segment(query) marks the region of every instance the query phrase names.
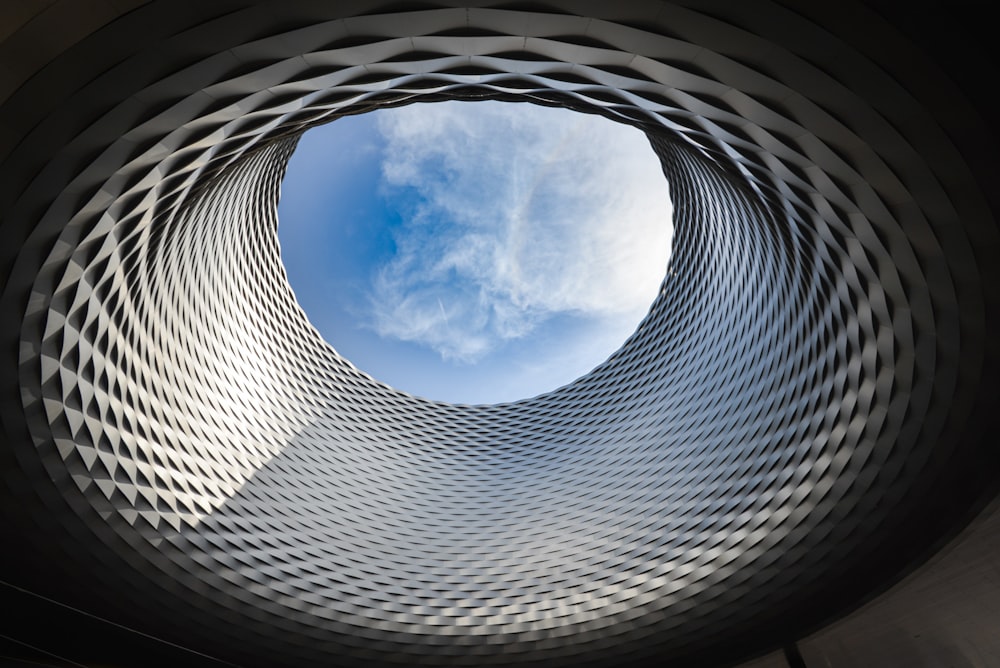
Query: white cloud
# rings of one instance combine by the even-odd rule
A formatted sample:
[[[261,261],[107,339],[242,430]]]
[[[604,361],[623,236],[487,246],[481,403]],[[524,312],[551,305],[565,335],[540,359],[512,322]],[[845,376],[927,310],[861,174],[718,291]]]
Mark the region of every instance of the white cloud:
[[[620,329],[627,322],[621,341],[647,311],[665,273],[673,224],[666,184],[658,162],[644,135],[635,129],[594,116],[524,104],[451,102],[410,106],[380,113],[377,124],[386,142],[383,176],[386,196],[407,202],[406,220],[396,237],[396,256],[378,270],[371,297],[372,325],[379,335],[428,345],[446,359],[475,362],[512,339],[525,336],[553,314],[572,314]]]

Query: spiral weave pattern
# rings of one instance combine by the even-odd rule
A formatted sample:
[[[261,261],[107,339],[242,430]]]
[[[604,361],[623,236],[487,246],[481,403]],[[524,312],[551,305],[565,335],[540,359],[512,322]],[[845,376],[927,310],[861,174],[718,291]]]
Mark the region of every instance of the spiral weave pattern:
[[[6,432],[31,434],[17,456],[41,465],[75,545],[109,545],[132,569],[98,575],[132,606],[212,652],[246,664],[577,665],[704,653],[725,637],[746,653],[779,641],[777,626],[799,616],[817,621],[868,593],[851,583],[925,491],[977,460],[962,436],[988,352],[986,323],[997,302],[983,290],[981,251],[996,240],[996,227],[958,153],[943,138],[936,119],[859,51],[806,19],[770,3],[749,3],[789,26],[778,33],[728,5],[714,12],[658,3],[597,3],[583,16],[575,2],[468,8],[438,2],[404,6],[374,3],[256,4],[183,26],[118,63],[76,93],[85,121],[16,194],[5,182],[4,207],[26,238],[3,293],[6,312],[17,312],[19,406],[3,408]],[[442,99],[493,99],[563,106],[644,129],[664,168],[675,210],[674,250],[659,295],[633,336],[588,376],[541,396],[501,405],[448,405],[397,392],[355,368],[311,328],[289,289],[278,252],[276,206],[285,165],[302,131],[344,115]],[[40,130],[8,155],[8,165],[41,145]],[[165,10],[155,4],[122,20],[154,22]],[[840,62],[812,63],[827,48]]]

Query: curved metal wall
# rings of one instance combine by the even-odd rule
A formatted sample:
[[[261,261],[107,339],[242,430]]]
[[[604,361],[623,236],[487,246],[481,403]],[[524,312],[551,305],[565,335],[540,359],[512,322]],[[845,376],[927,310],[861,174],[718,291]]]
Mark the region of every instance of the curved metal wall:
[[[473,7],[285,2],[201,8],[154,2],[119,19],[38,73],[3,106],[25,130],[2,161],[4,227],[20,248],[4,255],[4,367],[5,499],[17,499],[15,535],[77,599],[218,658],[247,664],[558,665],[730,660],[778,645],[870,596],[957,528],[995,488],[995,455],[981,436],[995,422],[981,388],[996,366],[996,297],[990,293],[998,230],[980,182],[941,124],[979,122],[964,106],[940,115],[885,72],[888,63],[775,3],[687,7],[663,3]],[[357,370],[317,336],[294,301],[278,255],[275,206],[285,162],[304,129],[348,113],[449,98],[506,100],[561,105],[640,126],[660,157],[676,209],[674,253],[659,296],[635,334],[607,362],[572,384],[532,399],[493,406],[446,405],[399,393]],[[45,580],[22,564],[13,569],[26,588]]]

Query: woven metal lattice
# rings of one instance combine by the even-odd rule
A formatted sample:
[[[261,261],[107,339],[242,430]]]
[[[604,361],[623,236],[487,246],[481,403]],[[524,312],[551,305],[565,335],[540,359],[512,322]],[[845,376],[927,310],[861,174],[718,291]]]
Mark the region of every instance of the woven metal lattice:
[[[31,296],[18,321],[20,407],[38,461],[69,503],[64,517],[111,545],[130,566],[116,585],[168,617],[198,606],[201,646],[224,642],[237,660],[480,665],[539,662],[570,665],[703,650],[722,637],[776,639],[760,630],[813,608],[813,594],[860,570],[921,485],[958,456],[949,409],[975,384],[976,360],[959,354],[982,337],[982,322],[953,314],[983,308],[971,240],[959,225],[967,183],[949,169],[962,161],[945,145],[920,158],[922,146],[940,141],[931,115],[907,112],[908,127],[893,125],[908,107],[873,62],[808,22],[767,5],[818,43],[806,45],[687,8],[632,2],[579,17],[566,2],[547,10],[430,6],[393,10],[373,4],[340,17],[332,7],[289,12],[287,25],[250,7],[187,27],[112,68],[91,87],[123,86],[9,208],[32,223],[20,263],[5,292]],[[311,329],[287,285],[276,239],[276,204],[285,163],[305,128],[385,106],[459,98],[559,105],[639,126],[660,157],[675,207],[674,252],[656,301],[634,335],[604,363],[576,382],[535,398],[493,406],[447,405],[400,393],[357,370]],[[808,63],[810,49],[837,48],[846,71],[830,73]],[[37,220],[27,216],[59,173],[64,187]]]

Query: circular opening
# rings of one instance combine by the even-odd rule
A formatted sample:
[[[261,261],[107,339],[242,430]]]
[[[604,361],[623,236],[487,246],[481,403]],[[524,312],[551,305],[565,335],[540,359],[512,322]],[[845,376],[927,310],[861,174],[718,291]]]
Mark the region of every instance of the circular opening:
[[[416,395],[456,403],[497,403],[533,396],[568,383],[604,361],[634,331],[658,293],[671,252],[672,210],[660,162],[641,131],[599,116],[527,104],[459,101],[414,105],[343,118],[305,133],[289,163],[279,207],[281,253],[295,297],[317,330],[344,357],[379,380]]]

